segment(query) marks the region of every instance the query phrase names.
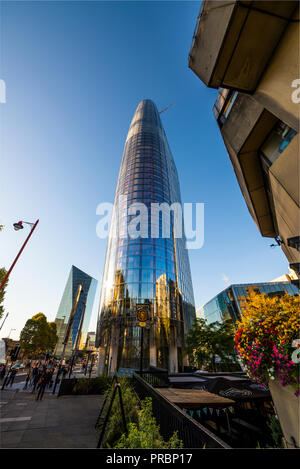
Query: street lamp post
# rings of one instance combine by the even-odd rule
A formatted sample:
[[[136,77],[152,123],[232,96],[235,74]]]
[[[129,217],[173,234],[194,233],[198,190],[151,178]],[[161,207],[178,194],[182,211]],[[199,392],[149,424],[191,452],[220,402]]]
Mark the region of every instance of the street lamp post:
[[[86,301],[84,304],[84,309],[81,317],[80,324],[78,329],[76,338],[74,352],[73,350],[71,364],[69,374],[69,378],[71,377],[73,366],[77,356],[80,342],[82,327],[84,320],[86,309]]]
[[[0,330],[1,330],[9,314],[8,311],[1,325]]]
[[[55,381],[53,389],[53,394],[55,394],[55,390],[58,383],[60,371],[62,367],[62,363],[64,359],[65,350],[68,343],[72,325],[78,303],[82,289],[82,285],[80,284],[79,283],[77,290],[76,297],[75,297],[71,312],[68,323],[65,333],[64,339],[62,343],[63,345],[62,353],[61,354],[59,366],[57,372]]]
[[[10,337],[11,332],[17,330],[15,328],[11,328],[11,329],[7,338],[11,338]]]
[[[67,344],[68,344],[69,337],[71,330],[72,325],[76,311],[79,299],[82,289],[82,285],[80,284],[79,283],[75,299],[73,305],[71,313],[69,319],[63,342],[63,349],[61,355],[61,360],[63,360]]]
[[[9,276],[15,265],[26,245],[28,241],[36,227],[39,221],[38,219],[34,224],[32,223],[20,221],[18,223],[14,223],[14,228],[16,231],[24,228],[23,223],[27,224],[31,226],[31,230],[24,243],[23,244],[16,257],[4,278],[0,286],[0,291],[3,289],[9,277]]]

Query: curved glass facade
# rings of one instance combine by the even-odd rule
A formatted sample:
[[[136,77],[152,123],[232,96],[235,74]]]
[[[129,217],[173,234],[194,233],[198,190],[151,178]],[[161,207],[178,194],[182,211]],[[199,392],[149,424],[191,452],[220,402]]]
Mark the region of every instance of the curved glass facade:
[[[174,212],[170,211],[170,216],[163,220],[161,215],[155,224],[152,218],[152,228],[150,221],[152,203],[181,203],[180,190],[177,172],[156,105],[150,100],[144,100],[138,106],[132,120],[126,141],[116,190],[115,205],[118,209],[112,219],[104,269],[97,330],[97,343],[99,347],[99,372],[106,370],[113,372],[123,369],[139,369],[141,328],[137,325],[136,306],[146,304],[150,314],[149,328],[144,328],[144,367],[151,365],[176,371],[183,365],[182,350],[185,335],[193,323],[195,316],[194,300],[188,253],[185,247],[184,230],[181,238],[174,236]],[[138,238],[126,237],[127,226],[134,217],[129,215],[128,208],[134,203],[143,203],[148,209],[147,215],[148,227]],[[163,228],[170,232],[170,236],[162,238]]]

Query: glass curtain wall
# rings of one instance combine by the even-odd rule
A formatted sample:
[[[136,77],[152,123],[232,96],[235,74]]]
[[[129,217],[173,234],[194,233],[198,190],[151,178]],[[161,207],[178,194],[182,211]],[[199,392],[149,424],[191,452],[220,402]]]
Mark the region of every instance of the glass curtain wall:
[[[65,352],[65,357],[69,358],[76,343],[77,334],[79,333],[80,325],[83,314],[84,314],[83,322],[79,339],[79,348],[84,348],[87,336],[97,285],[97,280],[96,280],[76,267],[72,265],[68,279],[59,307],[56,317],[55,322],[57,326],[58,341],[55,350],[55,355],[60,356],[63,350],[63,344],[70,316],[79,284],[82,284],[82,291],[78,303],[72,325],[68,343]]]
[[[150,100],[144,100],[138,106],[131,123],[124,150],[117,186],[114,206],[116,210],[113,216],[111,225],[102,284],[97,330],[97,343],[99,347],[99,372],[112,372],[139,368],[141,328],[137,325],[136,307],[147,303],[150,314],[149,328],[144,329],[144,367],[151,365],[175,371],[182,369],[183,363],[182,351],[185,335],[193,323],[195,316],[194,300],[189,261],[184,238],[174,238],[174,214],[171,210],[165,229],[170,230],[170,237],[162,237],[163,222],[161,215],[157,227],[152,221],[156,234],[151,231],[151,203],[166,203],[170,205],[175,202],[181,203],[180,190],[177,172],[156,105]],[[136,215],[128,215],[128,208],[132,203],[142,203],[147,207],[148,231],[142,233],[142,237],[126,237],[127,226]]]

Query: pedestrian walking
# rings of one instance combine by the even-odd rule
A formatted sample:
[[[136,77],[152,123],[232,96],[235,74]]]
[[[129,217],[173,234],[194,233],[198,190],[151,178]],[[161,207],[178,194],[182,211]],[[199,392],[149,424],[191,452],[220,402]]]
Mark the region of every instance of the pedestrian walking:
[[[24,390],[27,389],[28,384],[32,383],[31,382],[32,376],[32,371],[33,371],[31,367],[30,367],[27,374],[25,383]]]
[[[36,388],[41,377],[42,373],[37,367],[36,370],[33,376],[32,383],[33,387],[32,392],[33,393],[35,392]]]
[[[48,368],[41,376],[39,380],[38,389],[38,393],[36,399],[37,400],[42,400],[47,384],[49,384],[49,381],[51,377],[50,375],[50,371]]]
[[[53,378],[54,368],[50,368],[52,369],[49,369],[47,371],[49,370],[48,385],[48,386],[50,390],[53,384]]]
[[[66,367],[63,367],[63,372],[62,370],[63,378],[65,378],[66,374],[67,376],[68,370],[68,366],[64,366]]]
[[[4,364],[2,365],[1,366],[0,378],[1,380],[5,377],[6,369],[6,364]]]
[[[16,375],[17,374],[17,370],[13,368],[13,369],[10,370],[9,378],[8,379],[6,385],[6,386],[10,385],[11,387],[13,383]]]

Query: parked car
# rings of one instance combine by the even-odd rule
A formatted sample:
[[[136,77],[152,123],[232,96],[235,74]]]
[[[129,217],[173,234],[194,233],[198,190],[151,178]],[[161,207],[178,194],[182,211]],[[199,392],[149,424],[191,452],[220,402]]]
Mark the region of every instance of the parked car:
[[[10,368],[15,369],[21,369],[25,368],[25,365],[22,363],[18,363],[14,365]]]

